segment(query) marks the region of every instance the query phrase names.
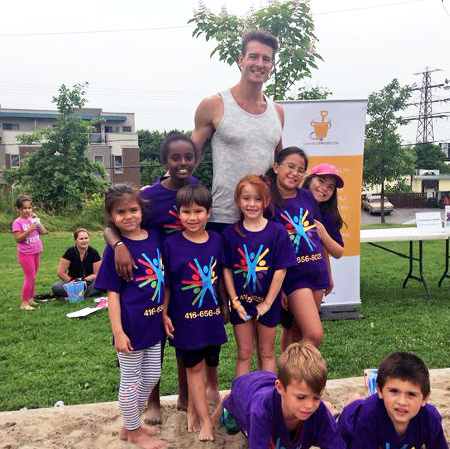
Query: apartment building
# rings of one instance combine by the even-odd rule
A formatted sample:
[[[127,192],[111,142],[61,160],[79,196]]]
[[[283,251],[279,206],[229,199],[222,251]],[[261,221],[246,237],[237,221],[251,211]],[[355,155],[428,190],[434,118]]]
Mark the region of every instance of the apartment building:
[[[95,118],[102,118],[102,122],[97,125],[97,129],[89,135],[89,147],[86,156],[92,161],[101,163],[105,168],[111,184],[130,182],[140,186],[140,169],[138,136],[135,130],[134,113],[103,112],[103,109],[83,108],[75,111],[74,116],[89,120]],[[9,109],[0,107],[0,167],[17,168],[28,153],[36,149],[39,145],[21,145],[15,137],[20,134],[30,133],[41,128],[54,125],[58,117],[57,111],[51,110],[41,110]],[[0,178],[0,183],[4,182]]]

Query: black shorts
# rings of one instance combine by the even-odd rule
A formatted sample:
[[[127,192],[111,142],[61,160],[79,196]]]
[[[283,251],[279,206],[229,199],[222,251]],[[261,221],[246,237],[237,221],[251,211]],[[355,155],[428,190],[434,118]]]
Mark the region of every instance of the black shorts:
[[[283,328],[287,329],[291,329],[294,321],[294,318],[292,314],[289,310],[286,310],[282,307],[280,307],[280,323]]]
[[[177,350],[177,356],[180,356],[186,368],[190,368],[205,360],[207,367],[217,367],[219,363],[219,358],[221,347],[221,345],[215,345],[193,350]]]

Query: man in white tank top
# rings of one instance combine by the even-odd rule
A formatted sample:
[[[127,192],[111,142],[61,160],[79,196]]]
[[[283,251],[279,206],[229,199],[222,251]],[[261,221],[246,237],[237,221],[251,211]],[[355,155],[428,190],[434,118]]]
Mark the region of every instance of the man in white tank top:
[[[265,172],[273,163],[275,151],[282,150],[281,135],[285,117],[281,105],[275,103],[262,93],[263,84],[268,77],[274,65],[274,56],[278,46],[277,38],[264,30],[252,30],[243,35],[242,50],[238,60],[241,71],[241,78],[238,84],[228,90],[203,100],[198,107],[195,116],[195,127],[192,138],[196,146],[198,162],[202,157],[205,144],[210,140],[213,154],[213,184],[212,189],[213,203],[209,227],[220,232],[226,225],[239,221],[239,213],[234,203],[234,189],[240,179],[248,173],[260,174]]]

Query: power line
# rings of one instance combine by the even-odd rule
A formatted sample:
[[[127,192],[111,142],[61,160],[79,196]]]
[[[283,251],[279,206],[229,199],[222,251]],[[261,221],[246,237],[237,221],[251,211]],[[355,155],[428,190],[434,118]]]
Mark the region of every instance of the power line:
[[[181,26],[160,27],[144,28],[116,29],[106,30],[69,31],[57,32],[47,32],[25,33],[18,33],[0,34],[0,38],[5,37],[22,37],[45,36],[72,35],[92,34],[111,33],[137,32],[160,31],[175,29],[194,28],[194,25],[183,25]],[[426,0],[409,0],[403,1],[362,7],[338,10],[317,13],[313,14],[315,16],[350,12],[362,10],[384,8],[398,5],[422,2]]]
[[[438,69],[430,69],[427,67],[424,72],[415,73],[415,75],[422,75],[422,86],[412,88],[411,91],[420,91],[421,94],[420,103],[411,103],[407,105],[409,106],[419,105],[419,115],[404,118],[404,120],[411,121],[418,120],[418,123],[416,137],[416,142],[420,143],[424,142],[434,142],[434,138],[433,119],[449,117],[450,113],[442,111],[435,113],[432,112],[432,105],[436,102],[445,102],[450,101],[450,98],[444,98],[436,100],[432,100],[432,88],[443,88],[448,90],[450,81],[447,78],[443,83],[437,84],[432,84],[431,79],[431,73],[442,70]]]
[[[370,9],[376,9],[385,7],[396,6],[396,5],[413,3],[422,2],[426,0],[407,0],[409,1],[404,1],[379,5],[375,5],[363,7],[353,8],[349,9],[337,10],[313,14],[314,16],[319,15],[324,15],[337,13],[341,13]]]
[[[67,35],[88,34],[111,33],[131,32],[154,31],[167,30],[174,29],[191,28],[195,27],[188,25],[183,26],[162,27],[148,28],[122,29],[102,30],[75,31],[67,32],[50,32],[28,33],[0,34],[0,37],[18,37],[41,36]]]

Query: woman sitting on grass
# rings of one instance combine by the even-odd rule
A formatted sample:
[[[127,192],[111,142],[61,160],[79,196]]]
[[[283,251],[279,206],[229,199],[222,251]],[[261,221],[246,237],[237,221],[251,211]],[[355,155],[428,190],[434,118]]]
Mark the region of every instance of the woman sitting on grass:
[[[94,288],[94,284],[101,262],[101,258],[97,250],[89,245],[89,235],[87,229],[80,228],[74,231],[74,245],[68,248],[60,260],[58,267],[57,274],[62,281],[55,283],[52,287],[53,295],[59,297],[66,297],[67,295],[64,289],[63,284],[76,280],[84,280],[87,284],[87,290],[84,296],[92,296],[101,295],[100,291]]]

